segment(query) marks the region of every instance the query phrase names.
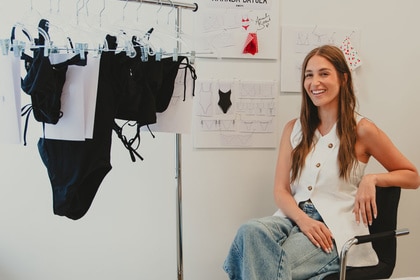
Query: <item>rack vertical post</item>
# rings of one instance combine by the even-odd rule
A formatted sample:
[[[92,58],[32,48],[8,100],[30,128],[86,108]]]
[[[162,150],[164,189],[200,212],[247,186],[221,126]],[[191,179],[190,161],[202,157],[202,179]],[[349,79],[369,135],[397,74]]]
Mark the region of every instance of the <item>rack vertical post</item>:
[[[182,142],[182,136],[180,133],[176,133],[175,138],[175,158],[176,156],[175,169],[176,175],[175,177],[177,182],[176,191],[176,226],[177,248],[177,280],[184,280],[183,271],[183,239],[182,216],[182,148],[181,150]],[[187,3],[168,0],[120,0],[123,1],[127,1],[158,5],[163,6],[168,6],[176,9],[176,17],[175,22],[178,34],[177,33],[178,38],[181,34],[179,33],[181,24],[182,13],[181,9],[188,9],[194,12],[198,10],[198,3]],[[179,41],[177,41],[177,50],[180,51],[181,45]]]

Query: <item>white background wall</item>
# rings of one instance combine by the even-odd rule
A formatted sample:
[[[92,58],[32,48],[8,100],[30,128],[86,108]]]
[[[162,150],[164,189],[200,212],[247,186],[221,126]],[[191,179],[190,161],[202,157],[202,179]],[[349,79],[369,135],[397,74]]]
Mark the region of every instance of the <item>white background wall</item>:
[[[146,132],[142,140],[141,153],[145,158],[144,162],[132,163],[116,137],[112,150],[112,169],[103,182],[90,210],[81,220],[73,221],[52,214],[51,190],[46,171],[39,157],[36,145],[39,129],[34,122],[31,127],[28,147],[0,144],[0,280],[131,279],[176,279],[175,181],[175,135],[161,133],[153,140]],[[278,0],[279,23],[284,25],[356,26],[361,32],[360,54],[365,62],[358,72],[360,112],[375,121],[416,165],[420,168],[418,109],[420,98],[418,91],[418,69],[420,42],[418,35],[420,1],[412,0],[386,2],[379,0],[346,2],[330,0],[311,1],[305,0]],[[272,214],[275,209],[272,197],[272,189],[277,149],[194,149],[191,135],[182,135],[183,220],[184,244],[184,278],[188,280],[204,280],[227,279],[221,268],[232,239],[239,225],[248,219]],[[398,261],[394,276],[419,276],[418,260],[420,256],[420,226],[418,222],[420,211],[417,206],[420,195],[419,191],[403,191],[400,208],[399,227],[410,227],[411,234],[398,240]],[[280,51],[277,59],[271,61],[215,59],[198,59],[196,65],[198,78],[240,78],[244,80],[266,79],[279,80],[280,70]],[[0,11],[0,37],[8,37],[12,25],[28,13],[30,1],[17,0]],[[279,96],[279,132],[286,121],[298,115],[301,96],[282,92]],[[75,1],[61,0],[61,19],[71,21],[75,15]],[[50,0],[33,0],[34,7],[48,17]],[[120,9],[107,9],[107,20],[118,20]],[[191,24],[193,20],[191,13],[184,12],[183,24]],[[383,170],[373,160],[368,170],[376,172]],[[92,10],[97,12],[103,1],[92,0]],[[154,13],[141,13],[145,17]]]

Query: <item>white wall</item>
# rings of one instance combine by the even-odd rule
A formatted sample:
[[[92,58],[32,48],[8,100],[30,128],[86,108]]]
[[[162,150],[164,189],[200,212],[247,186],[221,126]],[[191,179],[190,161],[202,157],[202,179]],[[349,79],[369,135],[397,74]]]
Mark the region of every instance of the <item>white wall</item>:
[[[40,128],[32,124],[28,147],[0,144],[0,278],[5,280],[130,279],[176,279],[175,181],[175,135],[158,133],[156,139],[151,139],[147,133],[143,136],[141,152],[145,158],[144,162],[132,163],[116,138],[113,145],[112,160],[113,169],[106,177],[88,214],[77,222],[52,215],[51,192],[47,175],[36,148],[36,140]],[[395,1],[387,4],[379,0],[366,1],[356,0],[349,5],[333,0],[308,1],[302,0],[278,0],[280,24],[340,26],[357,26],[361,32],[361,54],[365,62],[359,70],[360,111],[375,121],[416,165],[420,168],[420,155],[417,143],[420,137],[419,126],[416,121],[420,116],[416,107],[420,101],[417,88],[417,63],[419,59],[420,40],[416,35],[420,20],[416,14],[420,7],[420,3],[415,0]],[[184,248],[184,275],[187,280],[227,279],[221,267],[231,241],[239,225],[247,219],[271,214],[274,210],[272,188],[277,149],[194,149],[191,135],[182,135],[182,157]],[[404,191],[401,202],[399,226],[411,228],[411,235],[399,239],[398,261],[394,276],[409,276],[420,275],[420,268],[416,265],[420,256],[420,226],[417,222],[420,210],[415,206],[420,197],[419,191]],[[280,79],[280,60],[260,61],[198,59],[196,65],[199,78]],[[18,0],[0,12],[1,38],[9,36],[10,27],[29,7],[30,1]],[[279,97],[279,132],[286,121],[298,114],[300,98],[297,94],[282,93]],[[60,12],[74,19],[75,1],[62,1]],[[48,15],[49,0],[33,0],[34,7]],[[107,19],[120,17],[119,9],[108,10]],[[184,12],[184,24],[190,24],[192,20],[190,13]],[[382,170],[373,162],[369,169],[375,171]],[[93,7],[100,7],[102,1],[92,0]]]

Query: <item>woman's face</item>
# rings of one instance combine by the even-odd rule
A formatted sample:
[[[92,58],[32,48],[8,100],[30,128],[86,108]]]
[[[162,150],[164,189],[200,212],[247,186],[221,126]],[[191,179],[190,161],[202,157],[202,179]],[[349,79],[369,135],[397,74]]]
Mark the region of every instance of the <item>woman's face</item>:
[[[315,54],[308,62],[305,71],[304,87],[306,91],[315,106],[319,107],[332,106],[338,106],[338,98],[340,87],[340,81],[335,68],[328,60],[321,56]]]

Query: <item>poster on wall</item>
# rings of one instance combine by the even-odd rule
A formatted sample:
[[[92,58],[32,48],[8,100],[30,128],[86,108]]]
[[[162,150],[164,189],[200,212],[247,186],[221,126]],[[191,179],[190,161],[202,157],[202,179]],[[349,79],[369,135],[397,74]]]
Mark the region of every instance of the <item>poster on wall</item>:
[[[234,0],[230,1],[214,0],[201,0],[198,2],[199,8],[195,15],[194,19],[195,23],[194,27],[196,35],[199,39],[196,43],[196,49],[203,50],[196,56],[203,57],[226,58],[274,59],[278,59],[279,49],[279,42],[280,36],[278,20],[278,1],[274,0]]]
[[[194,126],[194,146],[197,148],[275,148],[277,144],[276,124],[277,106],[277,81],[251,81],[204,79],[197,81],[196,90],[194,100],[194,114],[193,118]]]
[[[362,65],[362,60],[359,53],[360,49],[360,36],[359,31],[355,28],[343,28],[323,27],[315,25],[315,26],[282,26],[281,51],[281,92],[300,92],[301,70],[301,65],[306,54],[315,47],[327,44],[332,44],[342,49],[352,71]]]

